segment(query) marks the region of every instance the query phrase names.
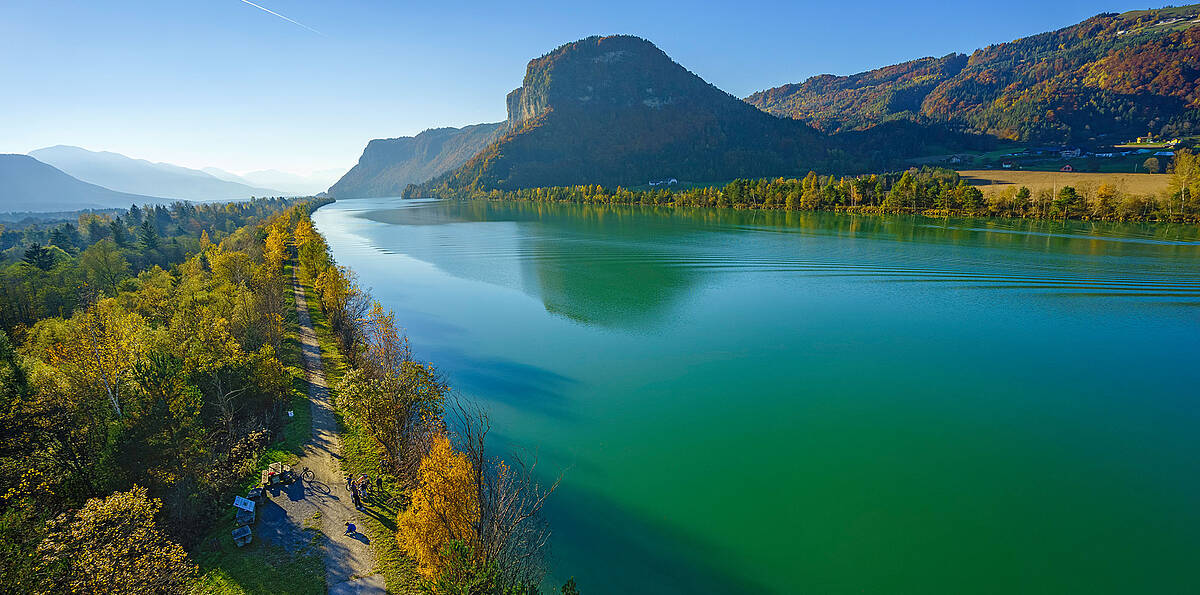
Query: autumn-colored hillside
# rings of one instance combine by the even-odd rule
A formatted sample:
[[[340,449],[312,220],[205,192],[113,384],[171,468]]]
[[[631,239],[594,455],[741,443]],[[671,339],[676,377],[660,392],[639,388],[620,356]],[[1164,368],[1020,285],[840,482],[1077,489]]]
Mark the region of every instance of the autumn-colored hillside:
[[[976,50],[968,57],[956,53],[939,59],[925,58],[845,77],[826,75],[752,94],[747,101],[772,114],[795,118],[830,133],[866,129],[883,122],[900,119],[1025,142],[1079,142],[1107,137],[1132,137],[1150,132],[1171,138],[1200,132],[1200,5],[1156,10],[1101,14],[1066,28]]]

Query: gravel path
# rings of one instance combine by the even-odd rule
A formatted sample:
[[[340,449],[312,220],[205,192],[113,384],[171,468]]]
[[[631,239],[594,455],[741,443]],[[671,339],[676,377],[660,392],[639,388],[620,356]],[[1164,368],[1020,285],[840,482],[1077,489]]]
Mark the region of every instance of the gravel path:
[[[298,473],[307,466],[316,476],[312,482],[299,480],[289,485],[270,488],[262,505],[258,529],[259,535],[293,552],[323,546],[326,560],[326,582],[329,594],[364,593],[385,593],[385,583],[382,575],[374,572],[375,561],[368,538],[360,532],[345,534],[347,520],[360,526],[340,465],[340,439],[322,363],[320,349],[309,315],[304,291],[293,275],[293,281],[305,370],[308,376],[313,434],[294,470]]]

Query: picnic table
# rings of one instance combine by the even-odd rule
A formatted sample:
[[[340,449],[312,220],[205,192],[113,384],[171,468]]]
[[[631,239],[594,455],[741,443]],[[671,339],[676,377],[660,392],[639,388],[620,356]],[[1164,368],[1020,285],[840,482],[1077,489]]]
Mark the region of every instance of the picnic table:
[[[277,462],[269,465],[267,470],[262,471],[261,482],[264,487],[274,485],[280,483],[291,483],[294,479],[294,475],[290,466]]]
[[[255,521],[256,513],[256,503],[252,500],[235,496],[234,502],[235,512],[235,521],[236,525],[241,526],[250,525]]]

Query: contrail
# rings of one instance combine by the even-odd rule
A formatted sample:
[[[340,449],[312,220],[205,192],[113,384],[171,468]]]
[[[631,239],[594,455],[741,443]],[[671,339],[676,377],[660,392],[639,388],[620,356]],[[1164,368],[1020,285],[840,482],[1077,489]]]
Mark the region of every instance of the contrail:
[[[325,36],[324,34],[317,30],[304,24],[290,18],[247,0],[240,0],[244,3],[252,6],[273,15],[292,23],[304,28],[319,35]]]

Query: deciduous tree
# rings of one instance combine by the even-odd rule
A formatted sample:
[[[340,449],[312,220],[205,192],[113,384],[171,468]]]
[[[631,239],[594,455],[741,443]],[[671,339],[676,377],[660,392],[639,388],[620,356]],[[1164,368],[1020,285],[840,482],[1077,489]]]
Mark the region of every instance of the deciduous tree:
[[[432,448],[420,466],[419,483],[412,492],[410,504],[397,518],[398,540],[417,563],[419,573],[428,580],[436,580],[454,560],[443,556],[443,549],[453,542],[468,545],[476,542],[479,513],[478,493],[473,479],[475,474],[470,462],[464,454],[456,452],[445,435],[439,435],[433,441]]]
[[[82,253],[80,261],[90,281],[105,291],[111,296],[118,295],[118,283],[129,276],[129,264],[119,247],[112,240],[104,239],[94,244]]]
[[[96,395],[105,397],[118,418],[123,415],[122,406],[123,387],[143,345],[139,338],[146,328],[140,316],[126,311],[112,298],[107,298],[78,313],[71,319],[66,338],[51,352],[51,363],[64,372],[75,384]]]
[[[40,571],[44,580],[39,591],[51,593],[162,594],[187,593],[197,570],[182,547],[171,540],[158,528],[155,517],[161,507],[160,500],[149,498],[146,488],[135,486],[129,491],[115,493],[105,499],[91,499],[76,513],[63,515],[51,522],[48,535],[39,547]]]

